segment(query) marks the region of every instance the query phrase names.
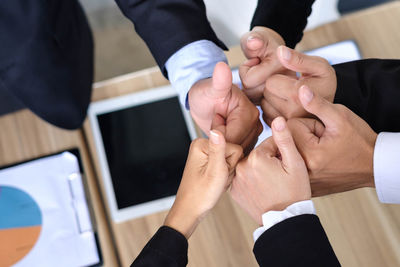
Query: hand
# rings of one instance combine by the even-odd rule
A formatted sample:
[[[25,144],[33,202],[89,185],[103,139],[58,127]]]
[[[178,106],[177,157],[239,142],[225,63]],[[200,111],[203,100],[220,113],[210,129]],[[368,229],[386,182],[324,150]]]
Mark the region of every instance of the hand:
[[[259,118],[259,111],[239,88],[232,84],[232,74],[230,68],[225,63],[220,62],[215,67],[212,79],[206,79],[198,82],[189,90],[189,99],[190,111],[193,118],[202,130],[207,134],[211,127],[212,121],[216,114],[220,115],[223,124],[226,125],[226,133],[225,137],[227,142],[241,145],[247,154],[254,147],[263,128]]]
[[[299,91],[299,98],[304,109],[318,117],[323,122],[313,119],[292,119],[287,122],[290,128],[297,146],[305,161],[309,171],[313,196],[318,196],[351,190],[363,187],[374,187],[373,168],[373,153],[377,134],[370,128],[368,124],[343,105],[333,104],[318,95],[314,95],[312,91],[306,86],[302,86]]]
[[[276,49],[280,46],[285,44],[283,39],[277,32],[265,27],[258,26],[253,28],[253,30],[243,35],[241,39],[241,47],[244,54],[248,60],[241,65],[239,69],[239,74],[246,94],[253,103],[260,106],[267,78],[276,73],[280,73],[294,77],[296,76],[295,72],[289,71],[285,68],[282,65],[279,61],[276,54]]]
[[[280,46],[277,50],[278,59],[283,66],[292,71],[301,73],[300,77],[277,74],[270,77],[266,82],[266,87],[264,93],[264,98],[262,102],[263,115],[264,121],[268,124],[278,116],[283,116],[287,119],[298,117],[306,117],[310,115],[303,109],[298,99],[298,90],[302,85],[306,85],[317,90],[316,93],[332,103],[336,92],[337,83],[335,71],[326,60],[320,57],[308,56],[286,47]]]
[[[282,117],[278,117],[272,124],[272,130],[273,136],[267,139],[250,153],[247,159],[240,162],[236,169],[236,176],[233,180],[231,190],[231,197],[260,225],[262,225],[262,214],[268,211],[274,210],[279,211],[298,201],[307,200],[311,199],[311,190],[306,166],[300,154],[297,150],[289,129],[285,121]]]
[[[222,134],[217,131],[211,131],[210,140],[202,139],[198,139],[192,142],[182,179],[173,205],[167,216],[164,224],[171,227],[180,232],[187,238],[189,238],[201,220],[215,205],[222,194],[230,185],[236,165],[239,160],[242,156],[242,148],[237,145],[226,143]]]

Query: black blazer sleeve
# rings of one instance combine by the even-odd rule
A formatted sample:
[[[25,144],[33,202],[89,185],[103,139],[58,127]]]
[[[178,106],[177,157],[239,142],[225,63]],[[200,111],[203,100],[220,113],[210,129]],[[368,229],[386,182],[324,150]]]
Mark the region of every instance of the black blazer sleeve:
[[[180,233],[172,228],[166,226],[162,226],[151,239],[146,245],[138,256],[132,264],[131,267],[175,267],[179,267],[186,266],[188,262],[187,254],[188,248],[188,243],[186,238]]]
[[[115,0],[126,17],[127,17],[134,23],[136,31],[146,43],[163,73],[167,78],[167,73],[164,66],[166,62],[174,53],[187,44],[203,39],[212,41],[223,49],[228,48],[219,40],[211,27],[206,15],[206,9],[202,0]]]
[[[259,0],[251,24],[251,28],[258,26],[262,26],[270,28],[279,33],[285,41],[288,47],[294,48],[298,42],[302,39],[304,29],[307,23],[307,18],[311,13],[314,0]]]
[[[308,214],[293,217],[279,223],[270,228],[262,234],[256,242],[253,251],[258,263],[262,267],[271,266],[278,267],[283,266],[310,267],[317,266],[332,267],[341,266],[332,248],[324,230],[317,216]]]
[[[93,79],[93,42],[88,23],[78,0],[52,0],[44,1],[34,0],[30,1],[20,0],[2,0],[0,4],[0,89],[16,99],[22,107],[26,107],[45,120],[55,125],[63,128],[72,129],[80,127],[85,117],[90,98]]]
[[[212,41],[223,49],[227,49],[225,45],[220,41],[211,27],[206,15],[206,9],[202,0],[115,0],[125,16],[129,18],[134,24],[137,32],[146,43],[163,73],[167,78],[167,72],[165,68],[165,63],[174,53],[187,44],[203,39]],[[282,36],[288,46],[293,47],[301,40],[304,28],[307,22],[307,18],[311,12],[311,7],[314,0],[259,0],[251,25],[251,27],[258,26],[264,26],[272,28]]]
[[[367,59],[345,63],[333,66],[336,72],[338,84],[334,102],[345,105],[362,118],[377,132],[387,131],[396,132],[400,132],[400,60]]]

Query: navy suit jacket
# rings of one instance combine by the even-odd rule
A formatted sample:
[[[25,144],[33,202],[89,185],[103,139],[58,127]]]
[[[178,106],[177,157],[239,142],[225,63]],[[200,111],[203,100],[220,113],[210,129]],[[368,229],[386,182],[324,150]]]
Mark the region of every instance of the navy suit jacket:
[[[93,40],[86,18],[77,0],[2,0],[0,4],[0,95],[8,98],[19,107],[27,107],[43,119],[59,127],[70,129],[78,128],[83,122],[90,99],[93,76]],[[186,44],[203,39],[213,41],[222,48],[227,48],[216,36],[207,19],[204,3],[200,0],[116,0],[123,13],[134,23],[136,30],[146,43],[164,74],[167,78],[165,63],[169,57]],[[282,20],[286,12],[281,7],[280,0],[260,0],[252,25],[266,23],[284,36],[293,47],[300,39],[307,18],[289,16],[289,20]],[[263,9],[267,5],[271,10],[280,9],[282,16],[268,20],[263,15]],[[306,0],[287,0],[296,9],[314,1]],[[309,5],[307,13],[312,9]],[[286,25],[294,25],[294,29]]]
[[[93,45],[92,36],[86,18],[80,5],[76,0],[1,0],[0,5],[0,90],[13,97],[21,106],[29,108],[40,117],[57,126],[69,129],[78,128],[84,119],[90,99],[93,76]]]
[[[290,267],[294,266],[303,267],[334,267],[341,266],[331,246],[317,215],[301,215],[290,218],[279,223],[268,229],[259,237],[254,246],[253,252],[259,265],[263,267],[271,266],[276,267]],[[187,265],[188,261],[187,255],[188,243],[186,239],[183,235],[172,228],[163,225],[146,245],[130,267],[183,267]]]
[[[19,104],[30,109],[40,117],[57,126],[69,129],[78,128],[83,122],[90,99],[93,76],[93,41],[86,18],[77,0],[2,0],[0,4],[0,95],[8,95]],[[116,0],[123,13],[133,22],[137,31],[150,49],[160,68],[167,77],[165,62],[169,57],[186,44],[202,39],[211,40],[225,50],[225,46],[216,36],[207,19],[203,0]],[[400,74],[400,60],[362,60],[334,66],[337,74],[338,84],[335,102],[345,104],[369,123],[375,131],[398,131],[400,123],[400,106],[396,101],[400,94],[399,80]],[[288,46],[293,47],[301,40],[313,0],[259,0],[251,25],[270,27],[282,35]]]

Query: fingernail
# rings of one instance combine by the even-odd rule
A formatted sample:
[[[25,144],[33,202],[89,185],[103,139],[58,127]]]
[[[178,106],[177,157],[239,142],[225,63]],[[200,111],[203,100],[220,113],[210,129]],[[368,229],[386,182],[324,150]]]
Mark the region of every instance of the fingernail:
[[[218,144],[220,143],[219,140],[219,134],[211,130],[210,133],[209,137],[210,141],[214,144]]]
[[[281,56],[281,58],[285,60],[285,61],[289,61],[291,58],[291,52],[288,48],[284,46],[280,46],[279,49],[280,51],[279,52]]]
[[[300,88],[302,91],[302,96],[304,100],[305,100],[307,104],[308,103],[312,100],[314,95],[313,93],[308,86],[304,85]]]
[[[273,126],[276,131],[280,132],[284,130],[285,128],[285,123],[286,125],[285,120],[281,117],[276,118],[273,122]]]
[[[252,41],[259,39],[257,40],[261,40],[259,37],[251,35],[251,37],[250,35],[247,39],[247,42],[254,42]]]

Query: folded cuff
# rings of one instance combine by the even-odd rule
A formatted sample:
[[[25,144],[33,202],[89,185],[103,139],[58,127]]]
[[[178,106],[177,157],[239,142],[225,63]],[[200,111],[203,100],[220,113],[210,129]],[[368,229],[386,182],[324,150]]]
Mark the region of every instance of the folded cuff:
[[[222,49],[214,43],[208,40],[201,40],[188,44],[179,50],[169,58],[165,65],[168,73],[168,78],[172,85],[178,93],[181,104],[189,109],[187,96],[190,89],[197,81],[212,77],[215,65],[220,61],[227,63],[227,59]]]
[[[263,214],[262,217],[263,226],[255,230],[253,234],[253,238],[255,243],[259,237],[267,230],[273,226],[289,218],[300,215],[309,214],[316,214],[315,208],[312,200],[304,200],[306,201],[301,201],[294,203],[286,208],[285,210],[281,211],[269,211]]]
[[[400,133],[395,133],[383,132],[378,135],[375,146],[374,153],[374,175],[376,191],[379,199],[382,203],[400,204]]]

